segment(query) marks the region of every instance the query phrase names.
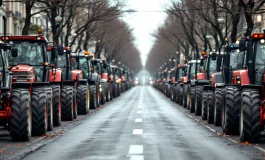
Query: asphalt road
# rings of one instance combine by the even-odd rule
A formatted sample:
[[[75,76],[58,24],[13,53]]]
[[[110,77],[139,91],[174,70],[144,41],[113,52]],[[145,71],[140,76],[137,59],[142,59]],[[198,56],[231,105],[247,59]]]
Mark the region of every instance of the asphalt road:
[[[79,124],[65,132],[63,136],[48,144],[24,158],[26,160],[71,160],[75,159],[82,160],[124,160],[128,159],[133,160],[173,160],[177,159],[190,160],[203,160],[207,159],[212,160],[227,160],[262,159],[263,153],[255,148],[248,145],[237,144],[230,141],[225,137],[221,137],[207,129],[206,127],[188,116],[181,107],[167,99],[164,95],[149,86],[138,86],[125,93],[97,113],[81,121]]]

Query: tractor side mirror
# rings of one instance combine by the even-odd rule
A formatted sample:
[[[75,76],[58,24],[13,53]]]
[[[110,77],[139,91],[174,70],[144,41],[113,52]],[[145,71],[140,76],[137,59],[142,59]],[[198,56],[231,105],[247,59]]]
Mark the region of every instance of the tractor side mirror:
[[[58,55],[63,55],[64,54],[64,50],[63,46],[58,46],[58,50],[57,48],[58,52]]]
[[[220,70],[222,59],[221,57],[217,57],[216,67],[216,71],[219,72],[220,72]]]
[[[239,51],[241,52],[245,51],[246,47],[246,40],[247,39],[243,38],[241,40],[240,38],[239,45]]]
[[[212,60],[216,60],[217,54],[216,52],[212,52],[211,58]]]
[[[56,47],[52,47],[51,50],[51,59],[53,59],[53,60],[57,58],[58,58],[58,54],[57,49]]]
[[[12,58],[13,57],[17,57],[18,55],[18,49],[14,47],[11,49]]]
[[[204,59],[201,59],[200,62],[200,66],[204,66]]]

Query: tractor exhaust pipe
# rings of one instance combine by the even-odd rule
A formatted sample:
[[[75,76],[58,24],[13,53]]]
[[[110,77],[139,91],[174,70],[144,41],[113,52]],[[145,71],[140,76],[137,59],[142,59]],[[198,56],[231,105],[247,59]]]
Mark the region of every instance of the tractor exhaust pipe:
[[[3,20],[4,24],[3,22],[4,28],[3,26],[4,30],[4,42],[6,45],[6,18],[7,17],[3,16]]]

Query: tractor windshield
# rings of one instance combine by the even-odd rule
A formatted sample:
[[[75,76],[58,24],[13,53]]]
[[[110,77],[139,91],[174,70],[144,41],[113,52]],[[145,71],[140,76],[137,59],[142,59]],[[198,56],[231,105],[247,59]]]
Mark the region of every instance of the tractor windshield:
[[[19,41],[18,41],[13,41],[13,46],[17,48],[18,50],[18,56],[16,57],[12,57],[10,53],[8,56],[9,64],[12,66],[19,64],[26,64],[34,66],[42,66],[44,61],[43,59],[44,55],[44,44],[40,42]]]
[[[209,75],[211,75],[216,72],[216,64],[217,60],[212,60],[210,57],[209,68]]]
[[[263,80],[263,75],[265,68],[265,44],[258,41],[258,42],[254,43],[256,44],[255,50],[256,50],[255,68],[256,73],[255,76],[255,84],[262,84]]]
[[[183,66],[182,68],[178,68],[178,72],[177,79],[180,80],[183,75],[184,77],[185,73],[185,68]]]
[[[62,54],[64,55],[58,55],[57,63],[57,67],[59,68],[63,68],[67,67],[67,60],[66,53]]]
[[[195,74],[196,69],[196,65],[197,65],[197,74],[199,72],[200,64],[197,63],[197,64],[191,64],[190,69],[190,78],[193,78]]]
[[[233,70],[241,69],[243,68],[244,58],[244,54],[245,56],[244,52],[239,52],[236,50],[232,50],[230,53],[230,61],[229,65],[230,63],[230,68]]]

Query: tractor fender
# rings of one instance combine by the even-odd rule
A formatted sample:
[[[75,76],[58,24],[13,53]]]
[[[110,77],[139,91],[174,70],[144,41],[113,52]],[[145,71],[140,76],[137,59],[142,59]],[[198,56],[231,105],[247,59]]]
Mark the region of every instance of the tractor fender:
[[[197,73],[197,80],[206,80],[206,77],[204,73]]]
[[[209,85],[210,84],[210,80],[198,80],[197,83],[199,85]]]
[[[215,86],[216,83],[223,83],[224,82],[223,77],[221,72],[219,72],[212,74],[211,77],[212,80],[211,85],[214,86]]]
[[[62,70],[60,69],[52,69],[54,70],[50,70],[49,75],[49,82],[61,82],[62,78]]]
[[[90,73],[88,77],[88,80],[93,82],[97,82],[98,80],[98,74],[96,73]]]
[[[244,89],[255,89],[259,90],[260,95],[262,95],[262,85],[257,85],[249,84],[245,84],[247,85],[242,85],[241,88]]]

